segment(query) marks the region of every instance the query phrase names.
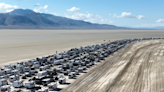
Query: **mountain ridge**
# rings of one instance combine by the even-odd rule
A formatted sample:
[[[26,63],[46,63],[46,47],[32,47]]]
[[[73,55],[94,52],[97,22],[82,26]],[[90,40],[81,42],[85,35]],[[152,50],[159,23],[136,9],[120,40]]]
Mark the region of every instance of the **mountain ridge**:
[[[122,27],[118,27],[114,25],[102,24],[92,23],[80,20],[76,20],[67,18],[66,17],[56,16],[51,14],[43,13],[37,13],[29,9],[16,9],[8,13],[0,13],[0,28],[3,29],[11,28],[20,29],[24,28],[27,29],[127,29],[129,28]]]

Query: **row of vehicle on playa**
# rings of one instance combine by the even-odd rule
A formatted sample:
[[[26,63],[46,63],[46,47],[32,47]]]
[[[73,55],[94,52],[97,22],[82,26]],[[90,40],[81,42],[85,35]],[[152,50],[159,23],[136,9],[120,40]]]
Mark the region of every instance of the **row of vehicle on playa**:
[[[122,48],[127,44],[132,42],[135,41],[145,40],[160,39],[164,39],[162,38],[144,38],[140,39],[128,39],[111,42],[100,44],[85,46],[78,48],[72,48],[71,50],[62,52],[62,53],[47,56],[47,57],[38,58],[27,61],[22,62],[18,62],[17,64],[10,65],[12,64],[6,65],[2,68],[1,67],[0,76],[0,87],[1,87],[0,91],[3,92],[41,92],[58,91],[58,85],[64,85],[67,83],[66,78],[72,79],[76,78],[79,74],[84,72],[89,68],[93,66],[96,62],[100,62],[113,53]]]

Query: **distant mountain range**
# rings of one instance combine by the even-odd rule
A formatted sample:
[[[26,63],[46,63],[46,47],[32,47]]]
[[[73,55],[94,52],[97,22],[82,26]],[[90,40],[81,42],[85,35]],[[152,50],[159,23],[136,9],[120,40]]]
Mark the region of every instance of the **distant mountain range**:
[[[88,22],[87,22],[80,20],[75,20],[63,17],[57,16],[51,14],[41,13],[37,13],[31,10],[27,9],[16,9],[11,12],[7,13],[0,13],[0,28],[5,29],[15,28],[16,29],[128,29],[128,28],[113,26],[115,25],[100,24],[96,24]]]

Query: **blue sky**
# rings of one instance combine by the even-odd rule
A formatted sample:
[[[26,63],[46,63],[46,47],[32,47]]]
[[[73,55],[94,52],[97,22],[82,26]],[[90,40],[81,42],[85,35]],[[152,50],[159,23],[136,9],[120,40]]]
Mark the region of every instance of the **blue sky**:
[[[0,0],[0,12],[2,13],[11,11],[16,8],[31,9],[37,12],[41,12],[54,14],[54,15],[66,17],[74,19],[88,21],[93,23],[110,24],[119,26],[132,27],[153,27],[164,26],[164,4],[164,0]]]

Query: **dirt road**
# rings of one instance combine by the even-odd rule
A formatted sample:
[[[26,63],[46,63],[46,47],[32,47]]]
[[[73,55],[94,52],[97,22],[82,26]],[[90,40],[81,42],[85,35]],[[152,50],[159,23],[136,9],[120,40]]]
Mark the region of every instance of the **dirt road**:
[[[66,88],[61,91],[64,92],[164,92],[164,41],[162,40],[156,40],[154,41],[147,41],[137,42],[127,46],[116,53],[112,56],[108,57],[105,61],[102,62],[90,71],[84,75],[78,78],[76,81]]]

